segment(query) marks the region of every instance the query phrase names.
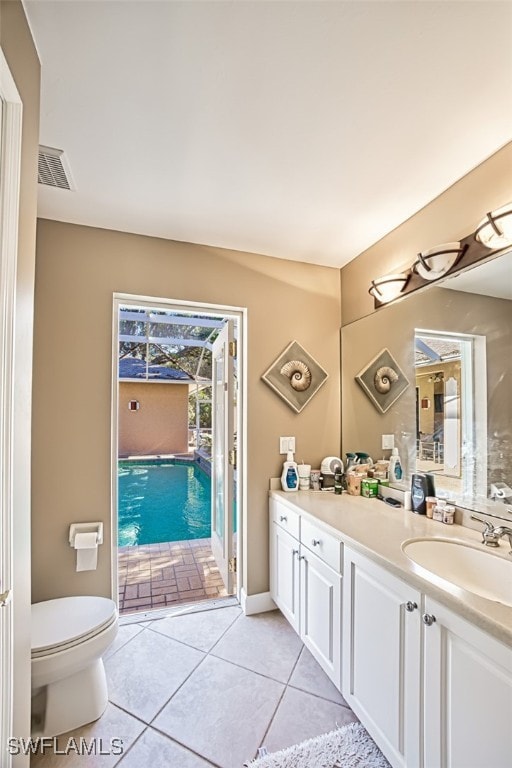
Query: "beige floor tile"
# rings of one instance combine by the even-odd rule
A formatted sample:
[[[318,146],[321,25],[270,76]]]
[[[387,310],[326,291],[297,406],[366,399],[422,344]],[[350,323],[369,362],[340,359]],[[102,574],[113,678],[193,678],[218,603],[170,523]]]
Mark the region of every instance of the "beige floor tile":
[[[283,691],[283,685],[267,678],[208,655],[157,717],[152,725],[223,768],[240,768],[245,761],[254,757]]]
[[[103,656],[104,662],[136,635],[143,630],[142,626],[136,623],[132,623],[119,626],[118,633],[114,641]]]
[[[119,764],[119,768],[208,768],[211,764],[165,736],[152,729],[148,728],[137,741],[128,754],[122,758]]]
[[[348,708],[296,689],[288,687],[285,692],[268,732],[263,741],[265,747],[271,752],[279,750],[334,729],[338,726],[357,721],[355,714]]]
[[[272,678],[283,683],[287,683],[303,646],[301,640],[278,610],[253,616],[241,616],[219,641],[211,653],[216,656]]]
[[[145,630],[138,634],[115,653],[105,664],[109,689],[109,697],[112,702],[145,721],[150,722],[160,709],[203,658],[201,652],[155,632]]]
[[[44,754],[40,753],[31,757],[30,764],[31,768],[111,768],[118,763],[120,756],[118,749],[119,741],[112,743],[113,739],[122,741],[120,747],[125,753],[135,741],[144,728],[143,723],[131,716],[114,705],[109,704],[105,713],[99,720],[78,730],[70,732],[58,737],[57,746],[58,751],[65,752],[69,743],[68,739],[74,739],[79,746],[81,737],[86,740],[85,746],[91,750],[94,739],[96,754],[77,754],[76,750],[68,753],[59,755],[52,750],[45,750]],[[103,755],[99,752],[110,753]]]
[[[289,681],[289,685],[332,701],[339,704],[347,706],[345,699],[334,685],[307,648],[305,646],[302,651],[298,662]]]
[[[237,606],[229,606],[218,609],[193,613],[181,616],[175,616],[153,622],[150,630],[158,632],[205,652],[209,651],[226,631],[241,614],[241,609]]]

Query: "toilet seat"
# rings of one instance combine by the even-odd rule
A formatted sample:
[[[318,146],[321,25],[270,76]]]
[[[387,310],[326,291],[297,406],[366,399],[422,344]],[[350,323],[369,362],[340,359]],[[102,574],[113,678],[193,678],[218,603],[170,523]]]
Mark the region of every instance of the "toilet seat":
[[[74,596],[46,601],[32,605],[32,660],[67,650],[83,643],[101,633],[117,621],[117,610],[114,602],[108,598],[87,596]]]

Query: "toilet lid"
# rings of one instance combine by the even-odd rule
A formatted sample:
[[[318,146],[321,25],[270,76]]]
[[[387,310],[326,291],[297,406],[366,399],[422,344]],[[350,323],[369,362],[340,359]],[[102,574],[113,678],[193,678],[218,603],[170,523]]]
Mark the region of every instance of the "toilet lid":
[[[32,638],[31,642],[32,656],[37,655],[81,642],[99,633],[113,622],[117,616],[115,603],[110,599],[101,597],[85,596],[75,596],[55,599],[38,603],[32,605]]]

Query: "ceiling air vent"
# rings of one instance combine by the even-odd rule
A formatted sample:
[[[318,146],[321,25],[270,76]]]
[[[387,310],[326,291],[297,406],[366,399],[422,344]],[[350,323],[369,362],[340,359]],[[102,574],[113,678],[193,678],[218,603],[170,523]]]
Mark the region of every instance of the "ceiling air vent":
[[[74,189],[68,163],[63,151],[61,150],[40,145],[39,147],[38,166],[38,182],[41,184],[62,189],[70,190]]]

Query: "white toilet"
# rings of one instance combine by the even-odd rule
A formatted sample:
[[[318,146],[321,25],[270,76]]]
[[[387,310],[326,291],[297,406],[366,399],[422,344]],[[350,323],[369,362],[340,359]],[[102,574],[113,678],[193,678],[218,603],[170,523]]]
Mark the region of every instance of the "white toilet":
[[[106,708],[108,699],[106,679],[102,656],[115,638],[118,630],[118,616],[115,603],[108,598],[88,596],[76,596],[49,600],[32,605],[32,659],[31,664],[32,686],[32,731],[34,736],[55,736],[77,728],[95,720],[101,716]]]

